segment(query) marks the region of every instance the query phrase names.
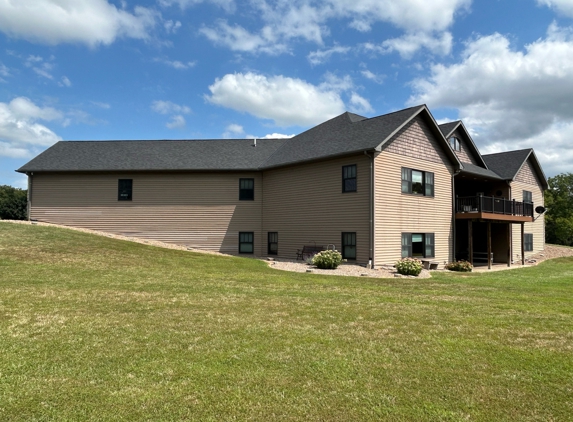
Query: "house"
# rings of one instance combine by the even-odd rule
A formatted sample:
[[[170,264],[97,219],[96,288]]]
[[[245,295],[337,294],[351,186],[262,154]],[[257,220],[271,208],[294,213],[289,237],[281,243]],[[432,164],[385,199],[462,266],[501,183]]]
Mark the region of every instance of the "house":
[[[547,182],[533,150],[514,151],[482,156],[461,121],[438,125],[425,104],[369,119],[347,112],[289,139],[109,141],[60,141],[17,170],[29,176],[29,219],[92,229],[186,245],[190,247],[251,256],[274,256],[293,259],[303,245],[334,245],[346,259],[362,264],[392,264],[402,256],[416,256],[442,264],[460,258],[478,261],[510,263],[544,249],[544,224],[542,215],[535,214],[535,208],[542,205]]]

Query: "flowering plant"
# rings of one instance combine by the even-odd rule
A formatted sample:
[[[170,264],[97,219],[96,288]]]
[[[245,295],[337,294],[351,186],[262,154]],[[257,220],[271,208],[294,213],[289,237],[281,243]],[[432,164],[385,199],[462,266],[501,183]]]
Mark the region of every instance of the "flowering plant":
[[[421,260],[414,258],[402,258],[401,260],[396,262],[395,266],[398,272],[403,275],[409,275],[418,276],[422,270],[423,266]]]
[[[445,269],[452,271],[465,272],[471,272],[473,268],[472,264],[469,262],[464,260],[460,260],[460,261],[448,263],[445,267]]]
[[[342,261],[342,257],[341,253],[335,250],[326,250],[317,253],[312,259],[312,264],[317,266],[317,268],[322,269],[335,269],[339,266]]]

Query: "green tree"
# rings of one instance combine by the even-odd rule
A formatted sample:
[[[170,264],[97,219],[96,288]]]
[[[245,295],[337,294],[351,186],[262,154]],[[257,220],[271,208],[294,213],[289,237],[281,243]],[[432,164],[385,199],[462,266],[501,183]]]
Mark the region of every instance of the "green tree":
[[[545,205],[548,210],[546,214],[546,241],[550,243],[573,246],[573,173],[564,173],[548,179],[549,188],[545,196]]]
[[[27,190],[16,188],[6,185],[2,185],[0,188],[0,219],[21,220],[25,220],[27,217]]]

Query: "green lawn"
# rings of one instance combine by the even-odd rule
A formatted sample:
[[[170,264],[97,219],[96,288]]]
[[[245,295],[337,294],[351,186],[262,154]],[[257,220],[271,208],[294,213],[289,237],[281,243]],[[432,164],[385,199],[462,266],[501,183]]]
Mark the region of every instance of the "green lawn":
[[[57,228],[0,223],[0,421],[168,420],[229,421],[311,420],[322,421],[573,421],[573,259],[551,260],[533,268],[478,274],[436,274],[430,279],[383,279],[336,277],[282,272],[268,268],[263,262],[169,250]]]

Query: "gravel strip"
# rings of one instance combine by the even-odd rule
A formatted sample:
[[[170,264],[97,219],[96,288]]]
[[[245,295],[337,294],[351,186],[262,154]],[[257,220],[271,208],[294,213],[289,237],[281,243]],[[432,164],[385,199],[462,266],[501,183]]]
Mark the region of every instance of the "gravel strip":
[[[344,263],[334,270],[323,270],[299,261],[295,261],[275,259],[263,259],[270,267],[279,270],[306,273],[348,276],[358,276],[380,278],[407,277],[399,274],[390,266],[381,266],[375,269],[368,269],[362,266]],[[180,245],[145,239],[136,238],[87,229],[58,225],[49,223],[12,220],[0,220],[0,222],[7,222],[9,223],[59,227],[102,236],[170,249],[183,250],[188,250],[193,252],[224,256],[230,256],[217,252],[190,248],[184,245]],[[526,262],[526,267],[536,265],[544,260],[556,258],[573,256],[573,248],[561,246],[546,244],[545,250],[529,258]],[[502,270],[520,268],[522,267],[518,262],[510,267],[499,264],[491,270]],[[423,270],[419,276],[409,278],[431,278],[431,273],[427,270]],[[489,271],[487,268],[482,267],[474,269],[478,271]]]

